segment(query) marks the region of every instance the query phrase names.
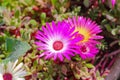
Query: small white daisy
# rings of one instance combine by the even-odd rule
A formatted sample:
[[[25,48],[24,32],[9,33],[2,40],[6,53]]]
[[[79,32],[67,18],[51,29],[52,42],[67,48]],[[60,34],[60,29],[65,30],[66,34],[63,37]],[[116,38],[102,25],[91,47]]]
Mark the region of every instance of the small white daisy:
[[[0,63],[0,80],[25,80],[24,77],[26,74],[26,72],[23,68],[23,63],[21,63],[17,65],[18,61],[17,59],[14,63],[12,62],[8,62],[8,64],[6,64],[6,65],[2,63],[1,65]]]

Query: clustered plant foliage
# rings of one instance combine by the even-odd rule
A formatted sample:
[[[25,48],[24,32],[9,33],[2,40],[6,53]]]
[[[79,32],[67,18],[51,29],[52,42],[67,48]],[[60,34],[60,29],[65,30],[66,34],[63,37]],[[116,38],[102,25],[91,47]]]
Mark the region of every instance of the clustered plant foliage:
[[[13,62],[18,59],[18,63],[23,62],[23,66],[25,70],[27,73],[25,76],[25,80],[105,80],[106,76],[109,75],[110,70],[112,66],[120,52],[120,0],[116,0],[116,3],[109,2],[113,0],[0,0],[0,63],[7,64],[9,61]],[[70,61],[65,59],[64,61],[49,59],[47,60],[39,56],[45,51],[36,49],[39,47],[34,43],[37,41],[36,36],[38,30],[42,30],[42,26],[46,26],[46,22],[47,23],[51,24],[53,20],[56,23],[60,21],[67,20],[68,18],[72,18],[73,16],[77,16],[75,17],[82,16],[88,18],[89,18],[97,23],[100,27],[102,31],[99,35],[103,36],[104,38],[98,41],[101,43],[96,46],[100,50],[94,58],[83,59],[78,55],[73,56]]]

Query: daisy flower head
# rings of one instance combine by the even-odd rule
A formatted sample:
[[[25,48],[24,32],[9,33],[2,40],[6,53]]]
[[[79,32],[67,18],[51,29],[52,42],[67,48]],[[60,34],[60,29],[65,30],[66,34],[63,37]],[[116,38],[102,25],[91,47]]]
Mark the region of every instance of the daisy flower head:
[[[98,24],[96,23],[89,18],[86,18],[82,16],[80,16],[78,17],[68,18],[68,20],[66,22],[70,24],[71,27],[75,27],[75,32],[78,31],[78,34],[75,35],[75,37],[81,37],[82,41],[81,39],[77,44],[79,47],[79,51],[78,53],[82,59],[93,58],[98,52],[99,51],[96,46],[99,42],[100,43],[98,40],[103,38],[103,36],[97,35],[101,32],[103,31],[101,30],[100,26],[96,25]]]
[[[40,50],[44,50],[43,54],[42,52],[40,56],[40,57],[43,56],[45,56],[45,59],[48,59],[53,58],[54,60],[59,59],[61,61],[65,60],[64,59],[64,57],[68,59],[69,61],[73,55],[74,57],[74,53],[78,50],[76,50],[78,47],[76,45],[77,42],[80,41],[80,38],[73,38],[73,36],[77,34],[77,32],[73,33],[75,28],[76,27],[70,28],[70,25],[64,21],[55,23],[54,21],[50,24],[51,23],[46,23],[46,27],[44,26],[42,26],[42,31],[38,31],[36,35],[36,39],[37,39],[39,40],[34,43],[38,46],[39,51]]]
[[[100,43],[96,40],[100,39],[104,38],[103,37],[99,35],[98,34],[103,31],[101,30],[100,26],[96,25],[98,24],[96,23],[89,18],[88,19],[84,17],[80,16],[78,17],[76,17],[70,18],[67,20],[68,24],[69,22],[72,27],[75,27],[75,31],[78,31],[78,34],[76,34],[82,37],[82,40],[78,43],[90,43],[97,44]]]
[[[25,80],[24,77],[26,74],[26,72],[23,68],[23,63],[21,63],[17,65],[18,60],[17,59],[14,63],[12,62],[8,62],[8,64],[2,64],[4,63],[0,64],[0,80]]]
[[[95,45],[89,44],[90,45],[85,44],[81,44],[80,46],[79,44],[79,53],[78,53],[82,59],[94,58],[95,56],[99,51],[96,47]]]

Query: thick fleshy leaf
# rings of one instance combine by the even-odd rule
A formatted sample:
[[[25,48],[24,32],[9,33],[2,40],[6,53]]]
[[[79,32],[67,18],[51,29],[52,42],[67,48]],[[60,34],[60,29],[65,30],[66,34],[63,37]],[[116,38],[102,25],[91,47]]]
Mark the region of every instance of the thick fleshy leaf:
[[[88,63],[84,65],[88,68],[93,68],[94,67],[93,64]]]
[[[14,61],[25,54],[31,47],[27,42],[25,42],[15,39],[10,38],[6,38],[6,43],[5,48],[6,46],[6,51],[10,53],[10,55],[4,60],[9,60]]]

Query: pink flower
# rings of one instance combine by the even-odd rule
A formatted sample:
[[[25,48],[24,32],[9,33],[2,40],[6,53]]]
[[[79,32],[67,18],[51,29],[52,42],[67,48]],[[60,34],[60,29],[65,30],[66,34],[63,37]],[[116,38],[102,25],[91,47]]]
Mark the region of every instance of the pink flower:
[[[97,50],[96,44],[100,43],[98,40],[103,38],[103,36],[100,36],[99,33],[102,32],[102,31],[99,25],[96,25],[98,24],[94,21],[92,21],[89,17],[88,19],[84,17],[80,16],[81,17],[76,17],[70,18],[67,20],[65,21],[70,24],[71,28],[74,27],[75,27],[75,32],[78,31],[78,34],[74,37],[78,36],[76,37],[80,37],[83,39],[79,41],[77,45],[79,46],[79,53],[78,53],[81,57],[82,58],[84,59],[89,58],[93,58],[98,52],[98,48]]]
[[[64,57],[68,59],[68,60],[72,59],[70,57],[74,56],[74,53],[77,52],[78,48],[77,50],[78,46],[77,47],[76,43],[81,40],[78,38],[73,38],[77,33],[78,32],[73,33],[75,28],[76,27],[70,28],[70,26],[68,24],[63,21],[61,22],[57,22],[59,23],[52,22],[51,24],[47,23],[45,28],[45,26],[42,26],[42,30],[37,32],[36,39],[37,39],[39,40],[35,42],[38,47],[39,50],[44,50],[43,54],[42,52],[40,56],[40,57],[43,56],[45,56],[45,59],[48,59],[53,58],[54,60],[59,59],[62,61],[63,61]]]
[[[82,59],[92,58],[96,57],[95,56],[99,51],[96,47],[95,45],[89,44],[80,44],[79,47],[79,53],[78,53]]]
[[[67,21],[69,24],[70,22],[71,27],[75,27],[75,32],[78,31],[77,37],[78,36],[82,37],[82,40],[78,42],[81,43],[86,43],[97,44],[100,42],[96,40],[98,40],[103,38],[103,36],[98,35],[101,31],[102,33],[102,31],[99,25],[96,25],[98,24],[94,21],[92,21],[89,17],[88,19],[84,17],[80,16],[81,17],[74,17],[71,19],[70,17]]]
[[[111,0],[112,5],[113,9],[116,3],[116,0]]]

